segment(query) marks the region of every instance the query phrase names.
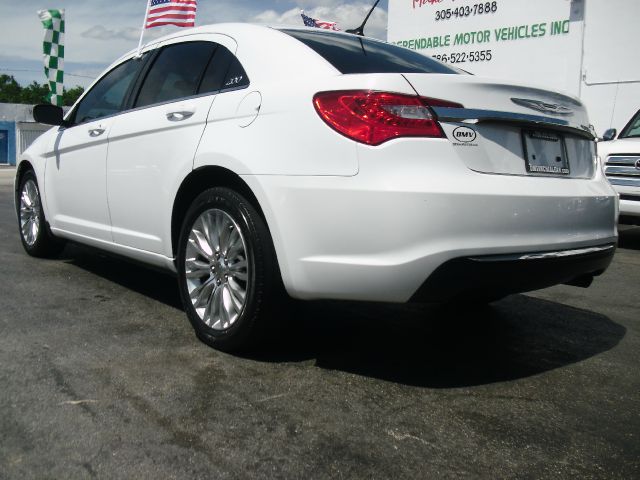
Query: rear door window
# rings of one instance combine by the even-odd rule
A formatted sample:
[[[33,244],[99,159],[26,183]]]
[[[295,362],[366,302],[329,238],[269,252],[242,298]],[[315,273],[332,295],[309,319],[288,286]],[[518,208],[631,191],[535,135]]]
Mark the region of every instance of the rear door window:
[[[233,56],[224,82],[223,89],[236,88],[244,87],[249,85],[249,80],[246,73],[244,69],[237,58]]]
[[[216,49],[216,44],[212,42],[188,42],[167,46],[162,49],[155,60],[143,83],[134,106],[139,107],[166,102],[190,96],[197,94],[199,85],[203,77],[204,71]]]
[[[314,50],[343,74],[380,73],[427,73],[460,74],[460,70],[454,69],[431,58],[411,50],[382,42],[355,35],[329,33],[329,32],[286,29],[280,30],[295,38]]]
[[[217,91],[222,89],[242,87],[249,85],[249,80],[245,71],[237,58],[224,46],[218,45],[215,53],[208,66],[203,78],[199,93],[205,93]]]

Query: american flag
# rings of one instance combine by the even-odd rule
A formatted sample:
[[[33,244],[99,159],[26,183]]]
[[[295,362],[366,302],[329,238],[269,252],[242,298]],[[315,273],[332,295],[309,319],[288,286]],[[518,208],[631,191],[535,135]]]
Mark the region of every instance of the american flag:
[[[328,22],[315,19],[304,14],[304,12],[300,12],[305,26],[320,28],[325,29],[338,31],[340,30],[337,26],[337,22]]]
[[[197,7],[197,0],[150,0],[149,8],[145,28],[149,28],[167,25],[173,25],[181,27],[193,27],[195,24],[195,19]]]

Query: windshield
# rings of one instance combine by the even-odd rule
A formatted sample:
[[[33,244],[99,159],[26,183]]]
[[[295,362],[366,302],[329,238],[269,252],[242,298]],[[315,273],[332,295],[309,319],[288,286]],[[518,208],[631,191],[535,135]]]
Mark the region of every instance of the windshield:
[[[460,74],[460,71],[414,51],[404,48],[371,39],[354,35],[332,33],[323,31],[314,31],[287,29],[280,30],[295,38],[314,50],[343,74],[378,73],[427,73]]]
[[[631,120],[625,127],[619,136],[619,138],[629,138],[640,137],[640,109]]]

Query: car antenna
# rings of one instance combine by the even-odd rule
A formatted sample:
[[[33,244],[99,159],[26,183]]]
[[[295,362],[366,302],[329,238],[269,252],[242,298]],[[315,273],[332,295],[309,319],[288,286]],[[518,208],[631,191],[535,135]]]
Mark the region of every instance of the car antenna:
[[[364,36],[364,28],[369,18],[374,10],[377,6],[380,0],[376,0],[375,4],[373,6],[368,13],[363,22],[360,26],[354,29],[350,29],[346,30],[346,33],[354,34],[360,36]]]

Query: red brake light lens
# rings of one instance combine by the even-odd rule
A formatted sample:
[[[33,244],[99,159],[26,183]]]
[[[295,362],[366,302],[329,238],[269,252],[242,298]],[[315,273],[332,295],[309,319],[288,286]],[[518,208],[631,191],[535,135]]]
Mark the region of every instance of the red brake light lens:
[[[462,105],[447,101],[394,93],[357,90],[359,91],[334,91],[317,93],[314,97],[314,105],[321,118],[330,126],[340,133],[356,141],[372,146],[379,145],[389,140],[400,137],[434,137],[441,138],[446,137],[429,106],[461,107]]]

